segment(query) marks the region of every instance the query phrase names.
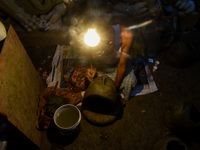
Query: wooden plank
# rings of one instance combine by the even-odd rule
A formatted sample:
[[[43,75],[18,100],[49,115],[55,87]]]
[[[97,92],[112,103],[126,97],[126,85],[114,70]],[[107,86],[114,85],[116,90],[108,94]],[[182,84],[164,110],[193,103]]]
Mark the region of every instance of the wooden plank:
[[[38,146],[40,147],[41,141],[41,131],[37,130],[36,127],[37,111],[39,99],[39,95],[42,88],[41,79],[38,74],[30,59],[12,26],[10,26],[0,57],[0,113],[2,114],[15,126],[26,136]]]

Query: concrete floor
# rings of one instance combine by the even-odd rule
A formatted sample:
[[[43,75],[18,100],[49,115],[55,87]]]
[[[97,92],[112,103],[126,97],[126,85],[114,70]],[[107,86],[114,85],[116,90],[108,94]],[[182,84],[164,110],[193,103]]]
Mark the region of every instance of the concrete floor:
[[[162,53],[154,60],[159,60],[160,64],[158,70],[152,74],[159,90],[153,93],[141,96],[137,96],[127,101],[123,111],[123,116],[112,124],[107,126],[99,127],[87,122],[83,115],[80,125],[80,131],[78,135],[69,139],[68,137],[64,137],[58,134],[57,130],[53,129],[47,132],[43,132],[43,140],[40,150],[59,150],[63,149],[78,150],[145,150],[151,150],[156,143],[160,140],[174,135],[166,126],[164,123],[165,119],[164,118],[165,112],[179,101],[187,101],[192,102],[200,111],[200,98],[199,94],[200,84],[200,62],[198,61],[192,65],[185,68],[174,68],[167,65],[163,58]],[[37,69],[41,67],[41,63],[49,56],[53,56],[56,46],[46,46],[28,47],[27,45],[26,49],[33,63]],[[13,130],[16,132],[8,143],[8,149],[31,149],[35,150],[39,149],[24,136],[15,129]],[[196,141],[184,141],[191,150],[200,150],[200,142],[195,140]]]

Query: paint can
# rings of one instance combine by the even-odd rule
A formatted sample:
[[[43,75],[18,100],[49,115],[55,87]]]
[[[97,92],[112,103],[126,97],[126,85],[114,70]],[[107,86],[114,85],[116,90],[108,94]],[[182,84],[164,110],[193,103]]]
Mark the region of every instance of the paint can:
[[[55,112],[53,118],[55,124],[59,131],[62,135],[69,135],[76,134],[79,130],[79,126],[81,119],[81,113],[79,109],[75,106],[71,104],[67,104],[60,106]]]

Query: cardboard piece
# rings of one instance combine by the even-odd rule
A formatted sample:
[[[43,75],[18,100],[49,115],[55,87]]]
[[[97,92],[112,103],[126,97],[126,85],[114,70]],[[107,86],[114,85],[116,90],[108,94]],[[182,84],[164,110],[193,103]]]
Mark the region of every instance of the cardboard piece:
[[[41,141],[41,131],[37,130],[36,127],[37,111],[39,99],[39,95],[42,89],[42,84],[41,79],[38,74],[30,59],[12,26],[10,26],[0,57],[0,113],[3,115],[16,127],[35,144],[40,147]]]

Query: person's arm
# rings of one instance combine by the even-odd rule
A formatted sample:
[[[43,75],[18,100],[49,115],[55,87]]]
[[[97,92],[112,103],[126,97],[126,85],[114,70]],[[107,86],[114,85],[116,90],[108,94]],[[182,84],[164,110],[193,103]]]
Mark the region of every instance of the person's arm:
[[[122,43],[121,50],[122,51],[120,59],[118,64],[116,77],[115,82],[115,84],[116,86],[118,92],[119,90],[124,77],[126,69],[127,58],[127,54],[131,53],[130,52],[130,50],[132,43],[134,35],[133,35],[132,31],[130,31],[126,30],[123,26],[121,29],[121,39]]]

